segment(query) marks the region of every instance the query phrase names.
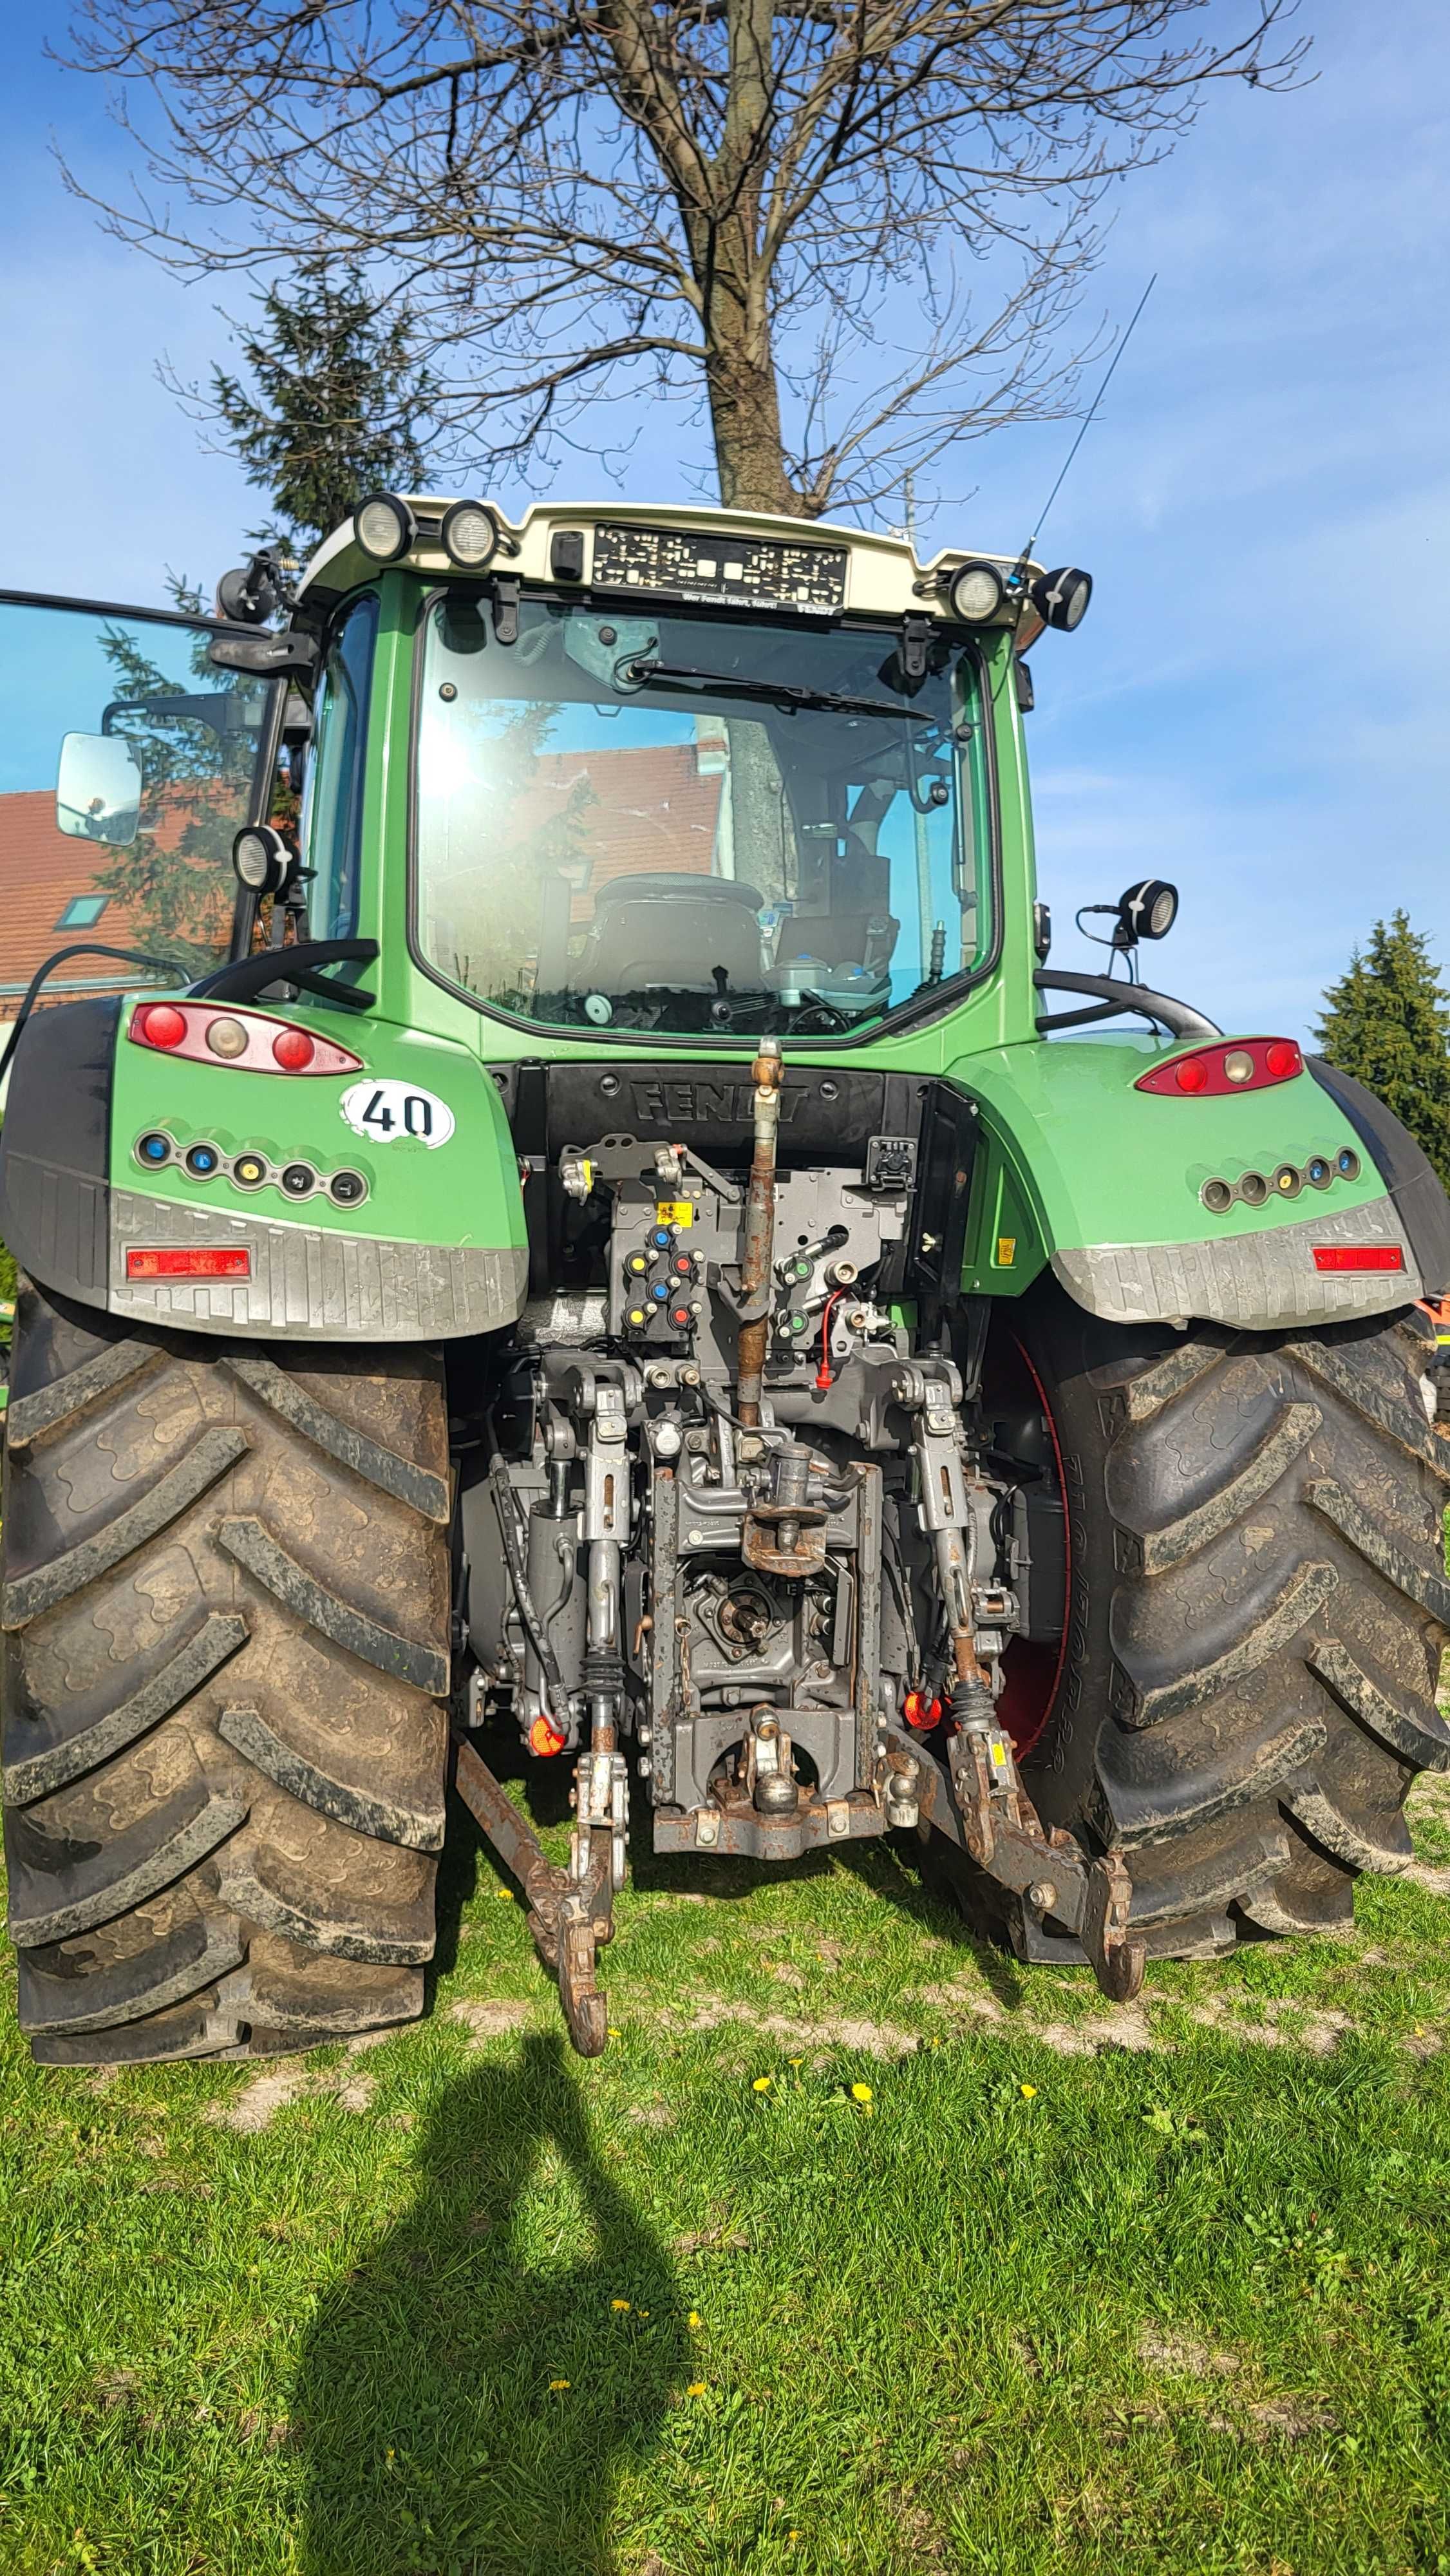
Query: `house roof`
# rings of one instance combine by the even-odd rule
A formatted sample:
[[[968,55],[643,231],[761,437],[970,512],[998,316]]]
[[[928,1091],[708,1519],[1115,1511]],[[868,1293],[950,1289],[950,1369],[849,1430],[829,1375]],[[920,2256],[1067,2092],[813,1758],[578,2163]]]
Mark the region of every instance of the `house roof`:
[[[93,926],[62,928],[62,915],[71,900],[98,892],[94,874],[114,855],[109,849],[61,834],[56,827],[54,793],[41,789],[0,796],[0,1014],[5,1014],[22,995],[34,971],[60,946],[91,936],[110,945],[129,945],[136,937],[129,906],[112,895]],[[77,956],[48,981],[46,993],[51,1000],[121,990],[136,982],[136,973],[100,959]]]

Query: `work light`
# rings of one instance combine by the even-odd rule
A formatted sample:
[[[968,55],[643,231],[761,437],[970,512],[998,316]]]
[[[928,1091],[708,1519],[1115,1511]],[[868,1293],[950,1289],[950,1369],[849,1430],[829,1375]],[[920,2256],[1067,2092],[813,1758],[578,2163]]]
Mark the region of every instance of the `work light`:
[[[951,614],[959,623],[984,624],[998,614],[1004,595],[1004,581],[994,564],[978,560],[961,565],[949,578],[948,599]]]
[[[1090,601],[1093,586],[1091,575],[1077,568],[1065,567],[1039,576],[1030,586],[1029,598],[1046,625],[1070,633],[1081,623]]]
[[[400,559],[414,543],[416,523],[412,512],[404,501],[385,491],[366,497],[354,515],[354,536],[361,550],[377,562],[388,563]]]
[[[467,571],[483,570],[495,552],[499,541],[498,527],[492,511],[484,504],[464,499],[451,505],[441,522],[441,538],[444,549],[457,567]]]
[[[258,895],[275,894],[282,888],[291,863],[291,853],[281,835],[269,825],[244,827],[234,838],[232,852],[234,872],[243,888]]]
[[[1113,945],[1130,948],[1143,939],[1157,940],[1166,936],[1173,926],[1179,905],[1178,889],[1166,881],[1146,879],[1128,887],[1118,901],[1119,927]]]

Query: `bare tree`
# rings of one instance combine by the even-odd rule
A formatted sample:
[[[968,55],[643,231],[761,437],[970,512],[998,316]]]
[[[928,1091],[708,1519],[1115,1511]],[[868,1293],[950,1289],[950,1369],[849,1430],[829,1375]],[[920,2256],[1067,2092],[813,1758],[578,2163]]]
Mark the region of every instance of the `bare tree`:
[[[1109,192],[1188,130],[1207,83],[1233,77],[1270,89],[1294,81],[1306,47],[1283,34],[1296,0],[187,0],[82,0],[72,59],[112,78],[117,112],[139,146],[135,195],[104,210],[111,229],[187,273],[271,275],[322,255],[359,263],[411,319],[420,350],[445,379],[437,410],[480,462],[519,462],[578,441],[609,452],[613,420],[642,394],[708,408],[722,501],[811,518],[829,507],[870,509],[958,440],[1066,407],[1074,362],[1061,333],[1098,254]]]

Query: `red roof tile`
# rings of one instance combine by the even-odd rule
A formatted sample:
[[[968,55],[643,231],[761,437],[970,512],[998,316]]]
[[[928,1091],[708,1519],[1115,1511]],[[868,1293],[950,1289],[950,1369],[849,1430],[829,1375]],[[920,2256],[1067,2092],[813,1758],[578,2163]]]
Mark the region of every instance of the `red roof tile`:
[[[22,994],[36,968],[58,948],[89,936],[114,946],[135,942],[129,907],[113,896],[92,928],[60,929],[60,918],[70,898],[96,892],[95,871],[115,855],[108,849],[60,834],[56,826],[54,794],[43,790],[0,796],[0,1014]],[[109,967],[104,959],[77,957],[52,978],[47,990],[54,999],[77,990],[111,991],[136,981],[135,972]]]

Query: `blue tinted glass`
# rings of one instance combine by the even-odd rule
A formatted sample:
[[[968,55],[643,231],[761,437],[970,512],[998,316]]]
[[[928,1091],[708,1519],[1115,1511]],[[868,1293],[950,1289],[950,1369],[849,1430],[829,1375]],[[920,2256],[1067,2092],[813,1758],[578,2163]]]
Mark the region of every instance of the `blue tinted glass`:
[[[353,603],[334,635],[327,660],[318,708],[306,835],[308,862],[316,874],[308,890],[310,934],[320,939],[350,936],[356,926],[368,692],[378,613],[377,595],[368,593]]]
[[[841,1033],[981,964],[990,946],[988,841],[977,655],[944,637],[921,675],[902,669],[899,634],[872,628],[813,629],[660,609],[643,617],[523,599],[516,642],[504,644],[476,599],[458,592],[426,617],[416,751],[417,926],[424,956],[444,977],[490,1003],[540,1022],[605,1029],[745,1031],[759,1025]]]
[[[105,920],[106,941],[168,959],[191,976],[221,962],[228,954],[236,888],[230,864],[231,840],[248,815],[267,698],[266,683],[221,672],[208,662],[209,629],[167,618],[11,600],[0,602],[0,663],[5,675],[0,727],[0,997],[17,995],[56,946]],[[78,956],[61,966],[47,988],[53,998],[144,981],[141,970]]]

